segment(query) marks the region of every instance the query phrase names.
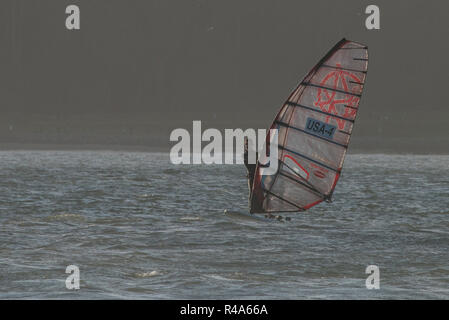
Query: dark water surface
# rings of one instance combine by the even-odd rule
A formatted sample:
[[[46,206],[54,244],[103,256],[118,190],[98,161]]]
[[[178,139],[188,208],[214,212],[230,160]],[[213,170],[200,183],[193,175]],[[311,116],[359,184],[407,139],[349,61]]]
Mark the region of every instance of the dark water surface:
[[[85,298],[206,299],[213,298],[236,299],[306,299],[449,298],[449,156],[379,155],[348,155],[332,204],[323,203],[304,213],[293,215],[290,223],[271,223],[230,218],[223,214],[223,210],[245,210],[247,203],[247,187],[244,167],[239,165],[209,166],[175,166],[169,163],[168,154],[156,153],[54,151],[2,151],[0,155],[0,298]],[[65,287],[67,265],[76,265],[80,268],[81,290],[71,291]],[[365,286],[367,265],[377,265],[380,269],[380,290],[368,290]]]

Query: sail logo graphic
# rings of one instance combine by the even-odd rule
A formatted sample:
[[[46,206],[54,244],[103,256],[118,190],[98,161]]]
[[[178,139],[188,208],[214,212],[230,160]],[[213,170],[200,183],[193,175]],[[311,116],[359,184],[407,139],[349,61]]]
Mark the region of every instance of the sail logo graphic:
[[[361,93],[362,89],[362,82],[356,75],[348,71],[341,69],[341,64],[336,64],[337,70],[329,72],[322,80],[320,83],[320,87],[317,92],[317,100],[314,105],[318,107],[324,112],[329,113],[348,119],[354,119],[360,99],[357,95]],[[343,130],[347,121],[343,119],[332,117],[329,114],[326,118],[326,123],[329,123],[330,119],[332,118],[336,120],[339,130]],[[344,109],[344,112],[338,112],[336,105],[343,105]]]
[[[187,129],[179,128],[172,131],[170,135],[170,141],[177,142],[170,150],[170,161],[174,164],[243,164],[244,160],[245,146],[245,138],[248,138],[248,147],[247,151],[249,164],[255,164],[259,163],[264,175],[273,175],[277,173],[278,167],[278,129],[270,129],[268,136],[266,129],[259,129],[257,130],[249,128],[244,131],[241,129],[224,129],[224,139],[220,130],[212,128],[207,129],[202,132],[201,125],[201,121],[193,121],[192,136]],[[208,142],[203,149],[202,142]],[[260,159],[256,159],[258,154]],[[223,139],[224,141],[224,150],[223,147]],[[269,147],[267,151],[267,144]]]

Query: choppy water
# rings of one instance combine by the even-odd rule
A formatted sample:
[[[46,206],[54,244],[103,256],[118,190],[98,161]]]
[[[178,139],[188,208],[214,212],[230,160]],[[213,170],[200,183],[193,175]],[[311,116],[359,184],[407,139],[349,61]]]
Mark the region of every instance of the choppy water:
[[[331,204],[321,204],[305,213],[294,215],[291,223],[271,223],[231,219],[223,214],[224,209],[244,210],[248,201],[244,166],[175,166],[170,164],[166,154],[106,152],[58,152],[0,151],[0,298],[86,298],[211,299],[282,299],[323,298],[327,299],[416,298],[449,298],[449,156],[349,155]],[[76,292],[65,289],[66,267],[73,264],[80,268],[81,289]],[[365,268],[372,264],[380,267],[380,290],[367,290],[365,286]]]

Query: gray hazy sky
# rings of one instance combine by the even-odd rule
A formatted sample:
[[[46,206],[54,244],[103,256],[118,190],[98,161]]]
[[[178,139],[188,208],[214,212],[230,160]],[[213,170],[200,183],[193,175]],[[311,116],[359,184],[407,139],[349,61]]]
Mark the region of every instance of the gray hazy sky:
[[[37,1],[1,0],[0,8],[0,145],[17,144],[85,144],[142,146],[169,148],[169,132],[176,127],[191,128],[192,120],[203,120],[204,127],[235,128],[268,127],[285,98],[316,62],[342,37],[367,44],[371,52],[367,82],[352,140],[352,151],[449,152],[449,114],[447,101],[449,61],[449,2],[436,0],[406,1],[315,0],[311,1],[253,0],[242,1],[218,0],[94,0],[41,0]],[[70,4],[79,5],[81,12],[81,31],[70,31],[65,28],[65,7]],[[381,11],[381,30],[369,31],[365,28],[365,9],[368,4],[377,4]]]

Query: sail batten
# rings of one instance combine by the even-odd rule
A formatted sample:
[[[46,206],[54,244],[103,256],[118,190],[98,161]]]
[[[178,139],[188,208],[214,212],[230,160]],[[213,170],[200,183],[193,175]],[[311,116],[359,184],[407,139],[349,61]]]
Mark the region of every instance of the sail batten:
[[[366,73],[368,72],[363,70],[358,70],[346,68],[342,68],[342,67],[326,65],[322,65],[323,68],[330,68],[340,70],[353,72]]]
[[[319,196],[323,198],[325,198],[325,195],[321,194],[318,190],[317,191],[314,187],[302,182],[300,179],[295,179],[290,176],[286,174],[281,172],[282,173],[278,173],[282,176],[292,180],[293,181],[307,188],[318,195]]]
[[[303,211],[331,198],[340,175],[352,132],[365,82],[368,63],[368,53],[367,46],[343,38],[318,62],[289,96],[277,114],[269,129],[278,129],[278,153],[279,165],[276,175],[264,175],[261,165],[257,164],[251,195],[251,212],[286,212]],[[262,153],[259,162],[266,163],[267,157]],[[267,144],[271,140],[267,136]]]
[[[299,156],[316,163],[319,165],[336,172],[340,172],[339,170],[328,166],[323,163],[318,162],[320,161],[314,160],[304,155],[294,151],[286,148],[282,146],[279,146],[280,149],[287,151],[291,153],[293,153]]]
[[[306,106],[296,103],[288,101],[287,104],[292,106],[299,107],[311,110],[312,111],[328,115],[328,116],[341,119],[347,121],[354,122],[354,120],[352,119],[346,118],[339,115],[338,115],[323,111],[322,110],[311,107]]]
[[[303,85],[308,86],[312,86],[318,88],[324,89],[327,90],[338,92],[345,94],[352,95],[360,97],[362,96],[359,94],[354,93],[345,91],[344,90],[340,90],[335,88],[331,88],[322,86],[307,82],[304,82]]]

